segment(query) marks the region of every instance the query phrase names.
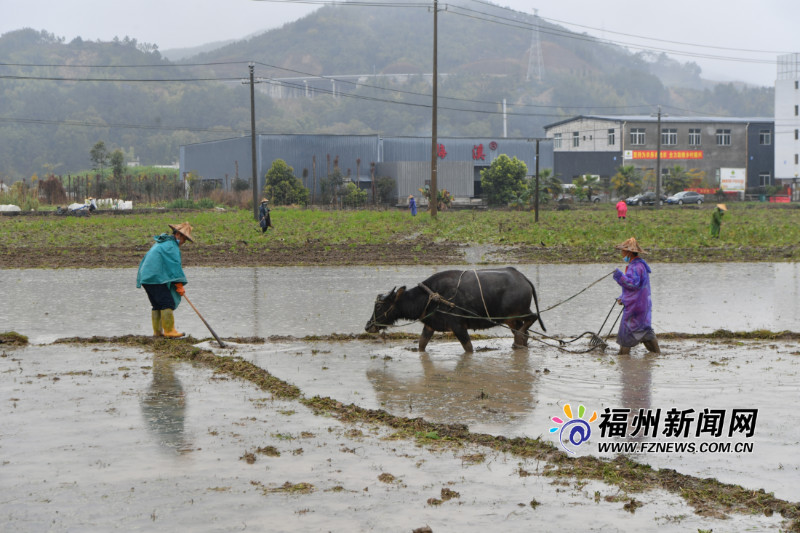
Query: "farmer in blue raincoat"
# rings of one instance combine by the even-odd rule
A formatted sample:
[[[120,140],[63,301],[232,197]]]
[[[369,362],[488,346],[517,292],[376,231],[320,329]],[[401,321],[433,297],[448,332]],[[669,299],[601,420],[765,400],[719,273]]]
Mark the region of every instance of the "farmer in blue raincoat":
[[[192,228],[188,222],[169,226],[173,234],[164,233],[154,237],[155,243],[140,262],[136,284],[137,288],[144,287],[152,307],[151,316],[154,336],[175,337],[181,337],[185,334],[175,331],[173,310],[178,306],[185,291],[183,286],[188,282],[182,268],[180,246],[187,241],[192,242],[191,234]]]
[[[622,318],[617,337],[621,355],[629,354],[631,348],[642,342],[649,352],[660,353],[658,342],[651,325],[652,304],[649,274],[651,270],[649,266],[639,255],[645,253],[633,237],[614,247],[622,251],[623,260],[628,264],[624,273],[618,269],[613,273],[613,278],[622,288],[622,294],[617,300],[619,304],[624,306]]]
[[[413,195],[409,195],[408,199],[410,211],[412,216],[416,216],[417,212],[417,205],[415,199]]]

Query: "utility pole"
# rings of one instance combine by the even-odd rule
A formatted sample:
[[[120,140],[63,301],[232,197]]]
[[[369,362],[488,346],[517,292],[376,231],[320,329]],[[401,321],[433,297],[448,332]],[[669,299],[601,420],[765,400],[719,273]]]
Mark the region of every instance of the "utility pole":
[[[438,0],[433,0],[433,58],[432,81],[432,124],[431,147],[431,175],[430,196],[429,205],[431,218],[436,218],[438,206],[437,167],[438,150],[437,127],[438,101],[438,67],[437,63],[438,15]]]
[[[655,205],[656,209],[660,209],[661,205],[661,115],[661,107],[659,104],[657,115],[657,148],[656,171],[656,194]]]
[[[255,83],[261,83],[262,80],[254,80],[254,62],[249,62],[249,81],[243,79],[241,83],[250,85],[251,128],[251,154],[252,176],[253,202],[253,208],[254,218],[258,221],[258,210],[259,206],[258,197],[258,182],[256,154],[256,139],[255,116],[255,108],[254,87]]]
[[[539,189],[540,191],[539,182],[539,149],[540,141],[537,137],[536,141],[535,158],[535,191],[534,198],[535,218],[535,222],[538,222],[539,218]]]

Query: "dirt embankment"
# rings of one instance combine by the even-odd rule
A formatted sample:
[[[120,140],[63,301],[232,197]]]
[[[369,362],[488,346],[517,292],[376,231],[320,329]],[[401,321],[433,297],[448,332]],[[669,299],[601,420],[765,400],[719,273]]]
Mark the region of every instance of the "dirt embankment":
[[[190,244],[182,248],[183,266],[231,267],[282,266],[405,265],[426,264],[458,264],[464,262],[463,246],[444,243],[439,244],[414,242],[385,245],[357,244],[322,244],[310,243],[302,246],[277,244],[261,248],[251,248],[244,244],[239,247]],[[12,247],[0,245],[0,268],[136,268],[150,246],[100,246],[77,249],[57,246],[39,247]]]
[[[302,245],[288,245],[276,242],[265,247],[250,247],[245,242],[237,246],[191,244],[182,248],[183,266],[229,267],[329,266],[402,265],[455,265],[467,263],[467,245],[417,240],[387,244],[333,244],[309,243]],[[34,247],[13,247],[0,245],[0,268],[136,268],[150,245],[84,247],[80,249],[60,246]],[[615,251],[565,247],[509,246],[493,246],[480,258],[473,259],[478,263],[568,264],[617,262],[619,258]],[[778,249],[750,247],[725,247],[698,249],[652,249],[646,258],[651,262],[774,262],[798,260],[800,256],[800,245]]]

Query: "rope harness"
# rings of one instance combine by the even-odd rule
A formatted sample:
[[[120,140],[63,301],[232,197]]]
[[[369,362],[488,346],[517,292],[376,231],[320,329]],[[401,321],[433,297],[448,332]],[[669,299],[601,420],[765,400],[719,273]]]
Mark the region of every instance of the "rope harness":
[[[385,327],[402,327],[421,321],[437,312],[459,318],[477,318],[484,319],[496,326],[505,327],[515,333],[523,334],[526,338],[535,340],[547,346],[571,353],[581,354],[590,352],[598,348],[604,351],[608,346],[601,336],[602,331],[617,303],[616,298],[609,312],[597,332],[587,331],[573,338],[561,339],[536,332],[524,332],[517,330],[502,322],[506,320],[520,319],[531,315],[524,315],[500,317],[491,317],[483,293],[481,282],[477,270],[473,269],[478,285],[481,298],[486,316],[484,317],[473,311],[462,307],[436,293],[422,282],[418,283],[418,287],[422,288],[428,295],[428,300],[419,318],[403,324],[396,325],[380,324]],[[549,311],[573,299],[609,276],[613,274],[613,271],[593,282],[583,289],[566,299],[540,312],[539,314]],[[576,351],[565,348],[566,345],[573,343],[588,335],[591,337],[589,342],[590,347],[584,350]],[[435,308],[428,314],[428,310],[432,302],[444,304],[449,307],[451,311]],[[619,312],[606,337],[609,338],[624,309]],[[452,298],[458,294],[462,277],[466,271],[462,272]],[[385,318],[391,310],[395,307],[394,303],[381,315]],[[543,338],[557,342],[559,344],[551,344],[543,340]],[[455,313],[456,309],[469,314]],[[377,320],[373,321],[377,324]]]

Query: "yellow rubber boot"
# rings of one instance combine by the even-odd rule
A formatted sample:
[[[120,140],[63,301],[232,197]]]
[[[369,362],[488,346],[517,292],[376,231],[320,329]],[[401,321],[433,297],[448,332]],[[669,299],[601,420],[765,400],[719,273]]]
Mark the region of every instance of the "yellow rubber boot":
[[[164,333],[164,337],[174,338],[183,337],[185,333],[181,333],[175,330],[174,321],[174,315],[172,309],[165,309],[161,311],[161,316]]]
[[[154,335],[155,337],[159,337],[164,335],[162,328],[162,321],[161,310],[151,310],[151,316]]]

